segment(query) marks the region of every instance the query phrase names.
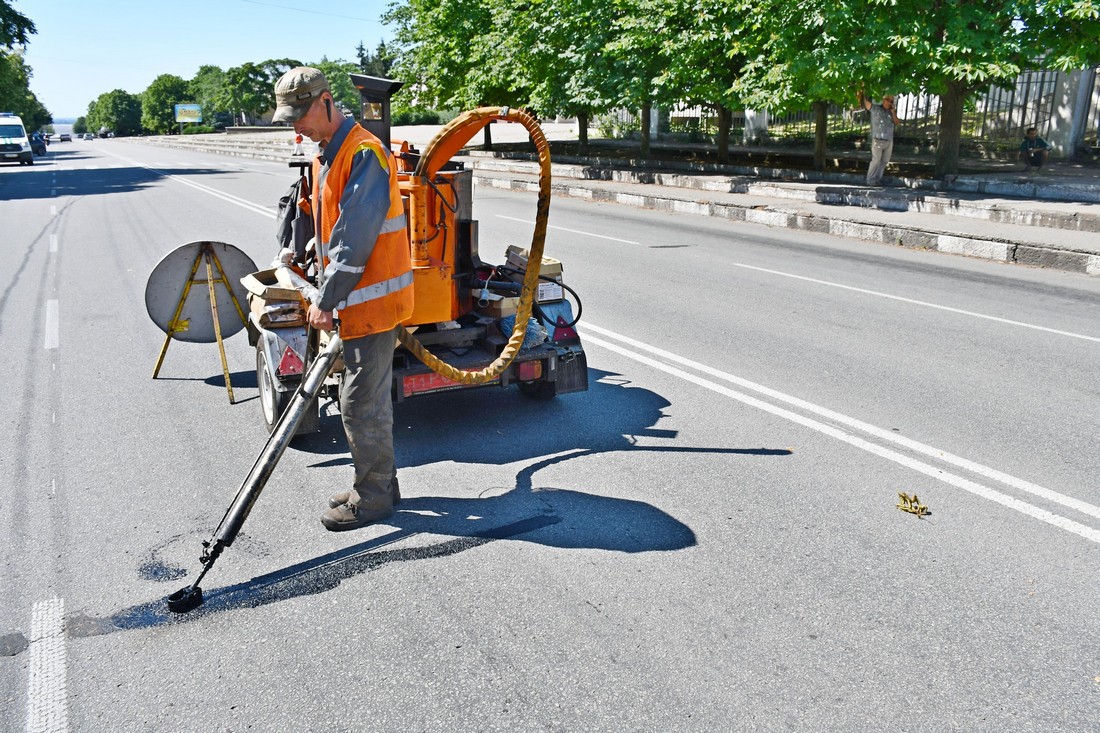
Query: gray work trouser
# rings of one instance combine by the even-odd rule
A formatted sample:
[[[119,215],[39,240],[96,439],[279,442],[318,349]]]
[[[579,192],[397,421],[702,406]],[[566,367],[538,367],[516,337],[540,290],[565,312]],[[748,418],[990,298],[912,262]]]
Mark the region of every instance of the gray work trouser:
[[[872,156],[866,179],[867,185],[872,186],[878,185],[882,179],[886,168],[891,158],[893,143],[892,139],[886,140],[877,138],[872,140],[872,147],[871,145]]]
[[[395,474],[393,430],[392,381],[392,370],[396,333],[396,329],[382,333],[346,340],[343,345],[345,369],[340,395],[341,415],[355,469],[354,490],[360,495],[360,505],[366,507],[393,506],[388,485]]]

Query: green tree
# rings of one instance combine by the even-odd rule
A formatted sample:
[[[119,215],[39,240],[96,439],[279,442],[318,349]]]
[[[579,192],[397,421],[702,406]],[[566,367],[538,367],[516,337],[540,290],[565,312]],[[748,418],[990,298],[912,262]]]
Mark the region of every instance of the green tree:
[[[503,16],[508,26],[509,46],[501,52],[514,60],[517,88],[528,90],[531,105],[542,115],[560,114],[578,117],[579,141],[582,150],[587,147],[587,132],[591,116],[609,110],[617,91],[611,82],[609,58],[604,49],[611,42],[615,7],[611,0],[535,0],[514,6]]]
[[[22,52],[0,50],[0,110],[13,112],[21,117],[29,130],[37,129],[52,122],[52,117],[29,88],[29,81],[32,76],[32,69],[25,64]]]
[[[607,45],[606,52],[611,59],[610,81],[616,90],[617,103],[631,110],[640,110],[641,157],[649,157],[652,106],[660,101],[675,102],[676,98],[663,99],[658,86],[657,78],[667,71],[668,59],[660,53],[662,45],[670,41],[666,17],[662,12],[664,0],[614,0],[616,19],[613,24],[614,39]]]
[[[141,96],[141,125],[147,130],[156,134],[166,134],[176,129],[175,112],[175,104],[191,102],[188,82],[177,76],[169,74],[162,74],[154,79]]]
[[[80,135],[84,134],[88,129],[86,116],[80,116],[75,119],[72,128],[73,134]],[[91,107],[95,103],[92,103]]]
[[[360,117],[361,97],[359,91],[351,82],[350,75],[361,73],[361,68],[356,63],[339,60],[330,61],[323,57],[322,60],[312,65],[324,73],[329,84],[332,95],[337,104],[353,112],[356,118]]]
[[[226,71],[225,84],[215,101],[216,105],[234,114],[234,120],[240,119],[241,124],[249,124],[250,118],[257,117],[273,106],[273,84],[268,75],[260,66],[252,63],[245,63],[240,66],[231,68]]]
[[[752,35],[746,31],[751,25],[755,3],[744,0],[670,0],[662,5],[659,15],[644,16],[661,40],[659,54],[665,60],[654,81],[657,96],[665,105],[679,102],[710,107],[715,110],[718,120],[717,151],[718,161],[724,163],[729,160],[729,142],[733,112],[741,103],[738,83],[752,48]]]
[[[97,132],[104,129],[109,130],[120,136],[131,135],[141,132],[142,107],[141,98],[117,88],[101,95],[89,105],[86,121],[88,131]]]
[[[221,68],[215,65],[202,65],[188,84],[188,97],[202,106],[204,124],[213,124],[217,122],[220,114],[228,112],[227,110],[219,107],[216,101],[221,93],[226,82],[226,74]]]
[[[957,172],[962,124],[968,98],[995,85],[1011,85],[1022,70],[1045,66],[1066,70],[1096,64],[1100,59],[1100,3],[1092,0],[976,0],[871,0],[877,31],[887,42],[903,88],[920,89],[940,95],[940,122],[935,164],[936,177]]]
[[[522,88],[521,78],[516,72],[516,56],[505,49],[512,49],[514,37],[509,35],[506,15],[513,4],[510,0],[453,0],[441,3],[437,0],[410,0],[404,5],[393,5],[384,17],[385,22],[396,25],[395,43],[400,52],[396,66],[398,77],[408,82],[401,92],[413,98],[410,106],[428,106],[465,109],[486,105],[503,106],[521,106],[529,102],[530,92]],[[485,148],[491,148],[491,128],[485,126]]]
[[[241,124],[246,124],[274,108],[274,85],[277,79],[290,69],[302,65],[300,61],[292,59],[269,59],[258,64],[248,63],[228,69],[225,73],[225,83],[220,92],[215,98],[215,105],[240,117]]]
[[[389,78],[395,60],[392,50],[387,47],[384,41],[380,41],[373,54],[368,54],[361,41],[356,48],[356,56],[359,67],[359,73],[381,78]]]
[[[867,0],[761,0],[751,22],[738,30],[748,60],[735,86],[747,106],[780,112],[813,108],[815,119],[814,168],[820,171],[826,167],[827,113],[829,104],[854,105],[858,88],[863,85],[876,96],[889,91],[901,91],[891,52],[865,30],[869,11]]]
[[[14,9],[8,0],[0,0],[0,47],[9,48],[15,45],[27,45],[29,36],[37,32],[35,25],[31,20]]]

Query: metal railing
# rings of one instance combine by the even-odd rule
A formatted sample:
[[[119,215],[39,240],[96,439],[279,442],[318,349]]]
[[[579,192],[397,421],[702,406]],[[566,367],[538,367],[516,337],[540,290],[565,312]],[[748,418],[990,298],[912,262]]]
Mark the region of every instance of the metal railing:
[[[1018,144],[1028,127],[1036,126],[1041,136],[1050,134],[1056,114],[1059,71],[1040,70],[1023,72],[1012,84],[992,88],[983,95],[968,102],[963,121],[962,138],[964,145],[1012,146]],[[906,94],[896,98],[898,115],[901,122],[895,134],[920,148],[934,148],[938,137],[941,107],[939,96],[930,94]],[[658,131],[698,140],[711,139],[718,133],[717,114],[707,106],[679,105],[662,114]],[[812,109],[769,116],[766,135],[758,136],[754,129],[750,134],[753,142],[812,139],[815,131],[815,119]],[[830,105],[827,110],[827,127],[830,144],[863,139],[869,131],[869,113],[856,107],[854,99],[851,106]],[[603,132],[617,136],[637,134],[638,114],[625,110],[615,110],[597,117],[595,125]],[[1100,74],[1096,74],[1090,104],[1085,143],[1096,147],[1100,125]],[[734,111],[731,129],[731,141],[738,145],[744,138],[746,119],[743,111]]]

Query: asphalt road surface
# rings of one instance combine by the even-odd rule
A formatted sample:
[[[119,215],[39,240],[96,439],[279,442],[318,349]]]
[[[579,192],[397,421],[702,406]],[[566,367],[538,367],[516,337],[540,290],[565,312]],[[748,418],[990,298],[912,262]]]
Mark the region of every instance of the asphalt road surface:
[[[216,345],[172,342],[157,380],[150,379],[164,335],[145,313],[145,280],[164,255],[190,241],[232,243],[264,268],[275,253],[273,206],[292,178],[287,166],[154,148],[123,140],[57,143],[34,167],[0,166],[4,261],[0,335],[11,371],[0,420],[0,731],[1100,731],[1100,481],[1100,280],[734,223],[555,199],[545,253],[564,262],[565,281],[580,294],[591,390],[542,403],[497,387],[418,398],[399,404],[394,422],[404,503],[391,521],[354,532],[330,534],[318,522],[328,494],[350,484],[350,462],[336,409],[326,405],[320,432],[290,447],[240,535],[203,582],[207,603],[184,617],[166,613],[164,598],[196,577],[200,551],[264,444],[252,350],[241,332],[225,344],[235,403],[230,405]],[[535,204],[531,195],[477,189],[482,259],[501,263],[508,244],[528,245]],[[932,513],[922,518],[898,509],[899,493],[916,496]]]

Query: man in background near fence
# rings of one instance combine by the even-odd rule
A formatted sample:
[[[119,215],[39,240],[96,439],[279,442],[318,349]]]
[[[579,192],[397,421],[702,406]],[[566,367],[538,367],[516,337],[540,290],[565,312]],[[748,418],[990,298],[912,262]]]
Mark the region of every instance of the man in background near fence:
[[[1025,136],[1019,148],[1019,156],[1025,167],[1025,172],[1031,172],[1033,168],[1037,171],[1046,161],[1049,154],[1049,144],[1038,135],[1036,127],[1031,127],[1026,130]]]
[[[862,107],[870,112],[872,142],[871,146],[872,156],[866,180],[868,186],[879,186],[892,154],[895,125],[900,123],[895,111],[893,95],[884,95],[880,103],[874,103],[860,89],[858,93],[858,102]]]

